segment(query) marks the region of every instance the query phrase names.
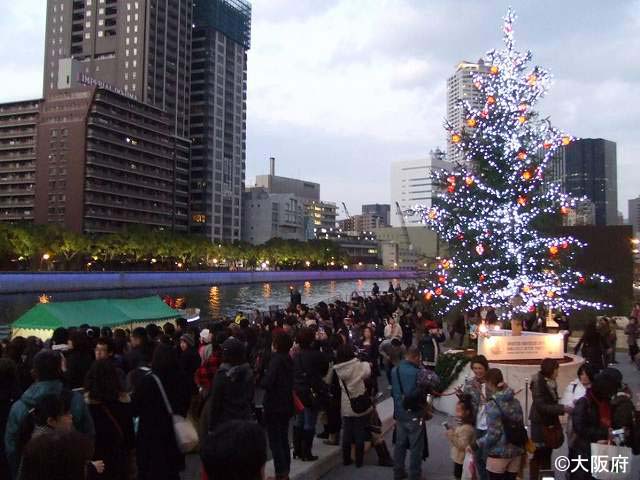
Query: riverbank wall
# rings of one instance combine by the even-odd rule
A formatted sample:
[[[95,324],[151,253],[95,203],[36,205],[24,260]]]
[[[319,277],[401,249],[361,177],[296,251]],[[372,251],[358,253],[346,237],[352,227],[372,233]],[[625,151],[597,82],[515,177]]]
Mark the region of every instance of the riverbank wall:
[[[60,272],[0,273],[0,294],[18,293],[95,290],[213,285],[263,283],[278,282],[294,282],[369,279],[412,279],[416,277],[416,273],[412,271],[380,270],[367,271],[293,271],[193,272]],[[386,285],[381,285],[381,290],[386,290]]]

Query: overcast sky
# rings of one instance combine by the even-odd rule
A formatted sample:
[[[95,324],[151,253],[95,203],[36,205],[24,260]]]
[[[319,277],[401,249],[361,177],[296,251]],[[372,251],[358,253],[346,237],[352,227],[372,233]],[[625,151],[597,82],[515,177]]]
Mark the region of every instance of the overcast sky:
[[[514,6],[519,17],[515,27],[517,47],[533,51],[534,62],[551,70],[556,82],[538,109],[557,126],[579,137],[600,137],[616,141],[618,156],[618,209],[627,214],[627,200],[640,194],[640,170],[635,165],[640,156],[638,121],[640,114],[640,0],[523,1],[397,0],[257,0],[253,3],[252,38],[248,70],[247,182],[268,170],[268,156],[275,156],[277,174],[320,182],[323,200],[346,202],[352,214],[359,213],[361,203],[389,203],[389,170],[391,161],[425,157],[432,148],[445,146],[443,124],[446,101],[446,80],[460,60],[476,60],[488,50],[501,47],[501,19],[510,4]],[[0,23],[0,102],[41,96],[46,0],[3,1]]]

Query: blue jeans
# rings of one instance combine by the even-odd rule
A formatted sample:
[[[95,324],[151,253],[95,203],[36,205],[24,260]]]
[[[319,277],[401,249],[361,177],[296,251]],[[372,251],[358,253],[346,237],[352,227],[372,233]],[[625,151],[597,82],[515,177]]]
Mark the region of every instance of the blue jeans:
[[[295,423],[296,427],[302,430],[307,431],[311,431],[315,432],[316,422],[317,424],[318,411],[312,408],[305,407],[303,411],[297,415]]]
[[[394,451],[394,479],[402,478],[405,472],[405,460],[408,449],[410,454],[408,480],[420,480],[421,476],[421,470],[424,441],[423,426],[419,420],[405,420],[396,422],[396,441]]]
[[[290,467],[291,459],[289,445],[289,417],[285,415],[268,415],[266,418],[266,427],[269,443],[273,458],[275,473],[278,476],[287,476],[290,471]]]
[[[480,447],[475,451],[474,456],[474,462],[478,480],[488,480],[488,474],[486,468],[487,457],[488,457],[486,449]],[[487,432],[486,430],[482,430],[476,429],[476,440],[482,438]]]

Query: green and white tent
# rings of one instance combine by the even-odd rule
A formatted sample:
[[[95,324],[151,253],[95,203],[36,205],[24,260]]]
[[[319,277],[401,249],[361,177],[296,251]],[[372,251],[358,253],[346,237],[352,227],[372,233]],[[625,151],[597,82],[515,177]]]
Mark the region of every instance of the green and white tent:
[[[131,329],[151,323],[164,323],[168,321],[174,321],[182,315],[176,310],[171,308],[157,296],[129,299],[104,299],[77,301],[42,303],[36,305],[11,324],[11,336],[35,336],[45,340],[51,338],[53,331],[60,327],[77,327],[83,324],[88,324],[95,327],[127,328]]]

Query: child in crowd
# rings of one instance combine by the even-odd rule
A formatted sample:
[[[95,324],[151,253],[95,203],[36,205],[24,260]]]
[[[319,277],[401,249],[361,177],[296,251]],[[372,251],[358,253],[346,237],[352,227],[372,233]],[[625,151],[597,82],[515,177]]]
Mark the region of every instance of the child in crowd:
[[[463,471],[463,466],[466,449],[475,441],[474,417],[471,399],[470,395],[462,395],[456,406],[456,414],[455,416],[456,426],[446,426],[445,433],[451,445],[450,455],[454,463],[454,476],[457,480],[461,479]]]

